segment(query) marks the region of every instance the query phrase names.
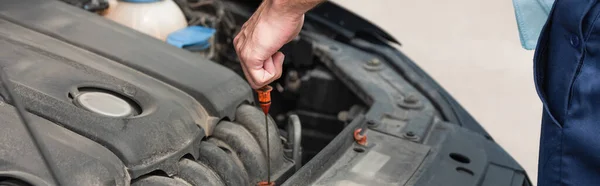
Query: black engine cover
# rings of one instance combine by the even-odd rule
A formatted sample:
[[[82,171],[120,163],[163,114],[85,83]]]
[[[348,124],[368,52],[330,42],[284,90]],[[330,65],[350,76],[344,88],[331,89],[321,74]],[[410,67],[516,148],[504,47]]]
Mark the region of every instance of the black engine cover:
[[[35,117],[33,125],[53,139],[47,142],[51,152],[61,152],[60,156],[70,157],[69,161],[63,162],[71,167],[60,171],[62,175],[84,175],[99,182],[84,185],[108,184],[130,175],[132,179],[157,170],[163,171],[170,175],[177,171],[177,165],[181,157],[187,154],[197,157],[200,139],[211,133],[216,123],[223,118],[234,120],[237,106],[244,102],[252,102],[251,89],[241,77],[226,68],[160,41],[61,2],[41,0],[5,0],[0,9],[0,65],[8,74],[17,94],[24,102],[27,110]],[[138,105],[142,113],[129,117],[109,117],[88,111],[74,104],[72,98],[79,90],[92,88],[111,92],[129,100]],[[39,167],[19,169],[15,163],[0,167],[0,175],[19,177],[7,172],[21,169],[23,174],[38,177],[27,181],[47,178],[48,172]],[[2,132],[20,129],[18,119],[4,120],[17,117],[9,104],[0,107],[0,117],[5,126]],[[2,140],[2,149],[21,148],[22,144],[9,140],[19,138],[23,131],[7,133]],[[14,158],[40,160],[38,154],[29,153],[14,157],[0,153],[0,161],[17,162]],[[109,174],[98,174],[92,171],[82,171],[82,167],[73,166],[83,162],[88,169],[109,170]],[[63,144],[75,140],[86,148],[76,148]],[[24,146],[23,152],[36,152],[32,146]],[[126,166],[129,174],[123,173]],[[1,96],[7,98],[3,90]],[[50,122],[58,124],[51,127]]]

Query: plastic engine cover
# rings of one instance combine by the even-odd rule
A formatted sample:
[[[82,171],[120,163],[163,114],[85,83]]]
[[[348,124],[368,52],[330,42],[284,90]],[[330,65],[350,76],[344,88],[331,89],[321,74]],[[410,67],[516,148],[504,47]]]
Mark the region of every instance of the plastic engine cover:
[[[0,66],[7,73],[17,95],[24,103],[33,126],[44,134],[41,138],[48,147],[54,163],[59,167],[58,174],[65,182],[59,185],[185,185],[211,182],[215,185],[244,185],[253,184],[265,176],[266,149],[264,135],[257,127],[264,126],[264,117],[258,109],[242,103],[252,103],[251,89],[241,77],[224,67],[105,19],[58,1],[33,0],[29,1],[9,0],[0,7]],[[25,131],[2,85],[0,93],[0,117],[5,126],[0,133],[0,180],[16,179],[36,185],[55,185],[50,176],[31,140],[25,137]],[[288,177],[294,163],[283,158],[283,152],[274,122],[271,121],[271,144],[273,179]],[[232,122],[218,122],[226,118]]]

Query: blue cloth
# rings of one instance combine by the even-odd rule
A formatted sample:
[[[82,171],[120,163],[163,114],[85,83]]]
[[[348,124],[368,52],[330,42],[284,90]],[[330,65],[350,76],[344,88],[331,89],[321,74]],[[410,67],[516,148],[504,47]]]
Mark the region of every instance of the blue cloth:
[[[534,77],[537,92],[544,106],[542,120],[538,170],[538,185],[543,186],[573,185],[577,186],[600,185],[600,24],[597,20],[600,16],[600,4],[595,0],[557,0],[549,14],[549,18],[542,30],[534,57]]]
[[[523,47],[528,50],[533,50],[536,46],[537,41],[542,28],[548,17],[548,15],[555,0],[513,0],[513,4],[517,21],[521,43]]]

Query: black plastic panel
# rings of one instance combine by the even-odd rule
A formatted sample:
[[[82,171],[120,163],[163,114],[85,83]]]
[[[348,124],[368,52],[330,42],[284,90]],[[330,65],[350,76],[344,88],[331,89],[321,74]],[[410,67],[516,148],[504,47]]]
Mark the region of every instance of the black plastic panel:
[[[487,185],[501,185],[520,186],[529,182],[522,167],[497,144],[489,139],[478,123],[470,123],[464,126],[460,124],[445,122],[445,114],[457,119],[456,112],[443,114],[437,111],[439,104],[454,111],[462,109],[439,101],[447,101],[438,99],[428,99],[431,93],[421,94],[422,86],[431,86],[426,80],[416,84],[421,87],[414,87],[415,82],[407,80],[397,73],[397,63],[412,63],[408,61],[399,61],[389,62],[387,58],[367,53],[318,35],[306,32],[303,38],[311,41],[316,48],[315,53],[324,64],[330,68],[361,99],[371,107],[364,117],[355,118],[335,139],[283,185],[429,185],[433,186],[444,185],[452,186]],[[353,138],[353,131],[359,128],[367,131],[367,146],[358,145]],[[504,180],[499,182],[494,180]]]
[[[443,140],[437,141],[430,140],[425,143],[436,148],[435,155],[429,162],[424,164],[425,167],[434,166],[437,168],[424,170],[418,179],[416,179],[416,185],[486,185],[501,185],[520,186],[526,181],[522,167],[515,161],[498,145],[482,136],[460,127],[447,123],[436,123],[435,130],[429,135],[446,137]]]
[[[486,136],[487,139],[493,139],[474,118],[445,90],[426,73],[421,68],[405,55],[394,48],[390,46],[373,44],[360,39],[353,39],[351,44],[367,52],[378,55],[390,63],[390,67],[392,68],[408,82],[421,92],[427,99],[431,100],[432,103],[440,113],[443,119],[452,123],[457,124]]]
[[[16,86],[16,93],[21,96],[28,110],[35,114],[62,125],[105,146],[118,156],[126,164],[133,178],[160,168],[172,173],[175,169],[172,165],[176,164],[179,158],[185,154],[192,153],[196,143],[204,136],[204,132],[196,124],[202,118],[207,119],[207,115],[191,114],[198,113],[198,103],[194,103],[193,99],[179,91],[151,78],[96,55],[13,24],[4,20],[0,20],[0,53],[4,60],[0,61],[0,65],[7,73]],[[90,112],[76,106],[68,96],[69,92],[76,92],[78,87],[92,87],[111,91],[136,101],[141,107],[143,111],[141,115],[128,118],[113,118]]]
[[[166,44],[162,41],[158,40],[116,23],[109,21],[102,17],[87,12],[59,1],[35,0],[22,1],[18,0],[4,1],[0,9],[0,16],[17,24],[51,36],[78,47],[100,54],[104,57],[132,68],[165,82],[184,91],[200,101],[209,114],[220,117],[234,117],[236,107],[243,101],[252,101],[251,89],[242,78],[226,68],[208,60],[199,57],[191,53]]]
[[[235,119],[235,110],[240,103],[252,101],[251,90],[243,79],[231,71],[210,61],[201,58],[98,16],[58,1],[45,1],[41,0],[21,1],[5,1],[0,8],[0,65],[8,74],[17,87],[16,93],[23,98],[26,108],[33,113],[93,140],[109,149],[127,166],[131,177],[135,178],[155,170],[161,170],[170,175],[176,174],[179,159],[186,154],[198,156],[197,148],[206,131],[210,133],[220,118]],[[77,94],[79,88],[102,89],[130,99],[140,106],[142,112],[139,116],[124,118],[113,118],[90,112],[78,107],[73,104],[69,94]]]
[[[367,132],[369,144],[365,147],[356,144],[349,146],[338,161],[343,163],[337,163],[327,170],[314,185],[405,185],[417,170],[429,152],[430,147],[373,131]]]
[[[40,137],[48,148],[51,156],[59,169],[58,175],[70,177],[64,185],[113,185],[124,186],[129,184],[129,176],[125,170],[125,167],[117,157],[104,147],[82,136],[72,132],[44,119],[28,113],[27,116],[36,130],[42,131],[43,136]],[[16,114],[15,108],[5,103],[0,98],[0,115],[2,119],[2,129],[0,132],[0,177],[8,177],[17,179],[33,185],[53,185],[49,172],[45,168],[38,150],[35,147],[31,139],[27,137],[26,130]]]

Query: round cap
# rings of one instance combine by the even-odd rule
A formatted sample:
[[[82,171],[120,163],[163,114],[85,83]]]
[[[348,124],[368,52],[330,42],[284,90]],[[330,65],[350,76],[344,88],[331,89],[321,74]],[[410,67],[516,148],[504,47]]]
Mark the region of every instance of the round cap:
[[[101,92],[82,92],[75,99],[76,103],[85,109],[95,113],[111,117],[124,117],[132,115],[133,109],[131,105],[125,100],[109,93]]]

